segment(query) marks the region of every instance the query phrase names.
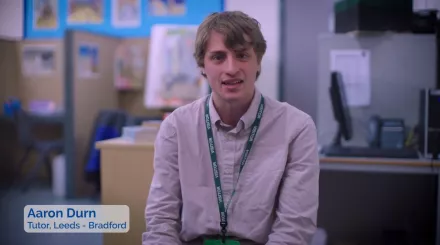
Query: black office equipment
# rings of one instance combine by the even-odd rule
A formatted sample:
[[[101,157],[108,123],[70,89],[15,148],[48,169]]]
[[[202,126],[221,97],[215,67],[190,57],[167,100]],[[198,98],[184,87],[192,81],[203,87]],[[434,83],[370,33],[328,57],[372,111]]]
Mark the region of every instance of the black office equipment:
[[[370,118],[369,122],[368,133],[368,142],[370,147],[375,148],[400,149],[404,148],[405,144],[405,136],[406,132],[404,120],[396,118],[382,118],[377,115],[375,115]]]
[[[343,136],[346,141],[351,139],[353,134],[352,125],[351,115],[349,112],[345,91],[343,88],[342,79],[342,75],[337,72],[331,72],[331,85],[329,90],[333,111],[334,117],[338,123],[338,127],[337,132],[333,140],[333,145],[341,145],[341,139]]]
[[[413,13],[412,28],[413,33],[422,34],[432,34],[436,33],[437,17],[438,11],[435,9],[427,9],[423,10],[419,10]]]
[[[419,149],[422,154],[425,158],[438,158],[440,143],[439,139],[440,137],[440,90],[425,89],[420,92],[420,96],[419,123],[420,128],[419,143]]]
[[[440,17],[437,21],[436,29],[436,33],[437,49],[437,57],[436,61],[437,65],[437,89],[440,89]]]
[[[322,153],[327,156],[361,157],[382,158],[409,158],[413,159],[418,158],[418,154],[417,150],[407,149],[379,148],[354,146],[342,146],[342,137],[347,141],[351,140],[353,133],[351,118],[345,95],[345,91],[342,79],[342,75],[338,72],[331,72],[331,85],[329,91],[335,119],[338,124],[337,132],[331,145],[323,147],[321,154]]]
[[[413,4],[412,0],[380,0],[376,1],[366,0],[339,0],[334,3],[335,25],[335,33],[345,33],[353,31],[410,31],[411,29],[413,10]]]

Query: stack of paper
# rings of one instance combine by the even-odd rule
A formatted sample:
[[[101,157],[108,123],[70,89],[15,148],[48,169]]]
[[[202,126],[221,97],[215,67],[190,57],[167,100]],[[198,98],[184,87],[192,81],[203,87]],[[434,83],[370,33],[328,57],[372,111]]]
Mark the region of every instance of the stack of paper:
[[[142,126],[131,126],[127,127],[123,128],[122,138],[126,139],[133,142],[154,142],[159,128],[158,127]]]
[[[158,129],[160,126],[162,122],[162,120],[149,120],[151,121],[146,121],[142,123],[142,126],[145,127],[153,127]]]

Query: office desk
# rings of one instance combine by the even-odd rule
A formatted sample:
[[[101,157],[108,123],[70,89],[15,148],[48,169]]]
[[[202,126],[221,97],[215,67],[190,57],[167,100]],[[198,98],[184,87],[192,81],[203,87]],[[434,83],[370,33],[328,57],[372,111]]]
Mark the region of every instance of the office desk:
[[[153,174],[153,161],[154,147],[153,143],[133,143],[120,138],[98,142],[97,146],[101,151],[101,174],[102,196],[102,204],[115,204],[128,205],[130,208],[130,231],[126,234],[104,234],[104,245],[109,245],[124,244],[128,245],[140,244],[142,234],[145,230],[144,212],[149,189]],[[336,157],[323,157],[320,159],[322,171],[358,171],[369,172],[404,173],[439,175],[440,162],[433,162],[421,160],[393,159],[340,158]],[[437,215],[437,227],[440,227],[440,215]],[[437,237],[436,245],[440,245],[440,237]],[[438,210],[440,210],[440,202],[438,202]],[[439,192],[440,190],[440,177],[439,179]]]
[[[363,158],[337,157],[321,157],[320,159],[321,171],[341,171],[364,172],[377,172],[397,174],[412,174],[435,175],[437,176],[437,207],[436,228],[437,232],[435,245],[440,245],[440,161],[434,161],[423,159],[397,159]]]
[[[96,145],[101,152],[101,201],[103,205],[128,205],[130,209],[130,228],[128,233],[122,234],[114,234],[104,233],[103,238],[104,245],[136,245],[141,244],[142,238],[142,233],[146,230],[144,217],[144,213],[149,190],[153,174],[153,159],[154,147],[153,143],[133,143],[122,138],[100,141]]]
[[[370,158],[339,157],[320,157],[321,170],[346,171],[377,172],[394,173],[423,174],[427,174],[438,175],[440,171],[440,161],[436,161],[413,159],[392,159]]]

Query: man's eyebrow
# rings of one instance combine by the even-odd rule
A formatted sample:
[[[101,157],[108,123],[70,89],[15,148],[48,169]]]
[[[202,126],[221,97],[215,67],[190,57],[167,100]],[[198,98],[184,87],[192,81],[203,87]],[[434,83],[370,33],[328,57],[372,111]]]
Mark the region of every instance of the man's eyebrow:
[[[248,50],[252,48],[250,45],[246,45],[244,46],[238,46],[232,49],[236,52],[243,52]]]
[[[208,51],[208,53],[212,54],[216,54],[225,53],[225,51],[221,50],[211,50],[213,51]]]

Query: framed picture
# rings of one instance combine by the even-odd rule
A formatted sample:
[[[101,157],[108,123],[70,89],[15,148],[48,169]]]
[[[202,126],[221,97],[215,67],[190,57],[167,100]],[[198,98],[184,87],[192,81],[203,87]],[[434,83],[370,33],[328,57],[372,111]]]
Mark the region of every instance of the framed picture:
[[[186,0],[148,0],[148,7],[149,11],[148,11],[150,16],[180,16],[185,15],[187,10],[186,5]]]
[[[33,29],[38,30],[53,30],[58,28],[59,26],[58,0],[34,0],[32,5],[33,11]]]
[[[56,63],[55,58],[55,47],[51,45],[33,45],[27,44],[22,47],[22,74],[28,77],[51,74],[54,73],[56,67],[55,66]]]
[[[140,0],[112,0],[111,9],[112,7],[112,25],[115,27],[139,27],[141,24],[141,13]]]
[[[99,24],[103,22],[103,0],[68,0],[68,11],[67,20],[68,24]]]

